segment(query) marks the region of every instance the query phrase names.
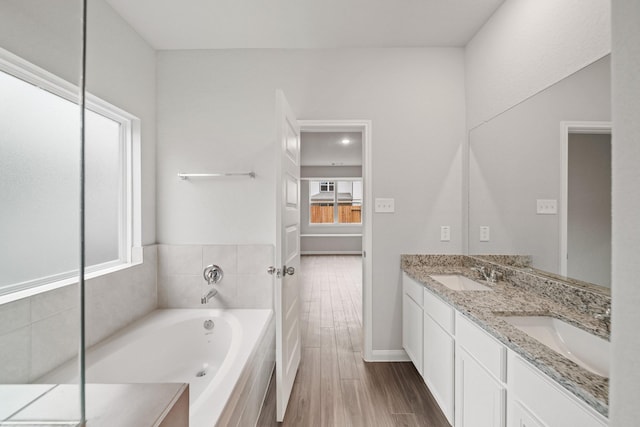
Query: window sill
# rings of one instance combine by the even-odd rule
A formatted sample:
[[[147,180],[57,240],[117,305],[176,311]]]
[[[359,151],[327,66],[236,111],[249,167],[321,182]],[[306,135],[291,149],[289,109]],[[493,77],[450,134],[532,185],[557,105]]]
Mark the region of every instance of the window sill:
[[[75,276],[39,285],[9,293],[0,296],[0,305],[26,298],[43,293],[78,283],[78,277]],[[110,274],[139,265],[143,263],[141,255],[137,260],[128,263],[124,263],[113,266],[88,273],[85,274],[85,280],[89,280],[98,277]]]

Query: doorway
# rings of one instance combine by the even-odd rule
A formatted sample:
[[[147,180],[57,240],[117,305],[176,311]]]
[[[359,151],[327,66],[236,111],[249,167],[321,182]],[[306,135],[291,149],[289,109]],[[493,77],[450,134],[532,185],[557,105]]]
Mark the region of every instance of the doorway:
[[[307,277],[304,270],[314,270],[313,276],[319,279],[340,276],[349,286],[349,298],[354,302],[349,331],[356,350],[366,360],[371,360],[372,347],[371,340],[371,205],[372,196],[371,185],[371,123],[367,121],[331,121],[299,120],[301,135],[301,248],[303,275]],[[322,286],[310,286],[308,290],[312,292]]]
[[[562,179],[561,234],[561,274],[610,288],[611,279],[611,124],[606,122],[564,122],[562,128]]]

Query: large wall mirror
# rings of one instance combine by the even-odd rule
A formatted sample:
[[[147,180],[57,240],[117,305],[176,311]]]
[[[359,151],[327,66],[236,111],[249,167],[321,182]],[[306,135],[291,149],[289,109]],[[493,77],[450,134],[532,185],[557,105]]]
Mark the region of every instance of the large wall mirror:
[[[506,254],[530,255],[532,268],[545,272],[599,285],[607,293],[611,282],[611,198],[610,57],[606,56],[519,104],[471,130],[469,134],[469,219],[468,254],[473,255]]]

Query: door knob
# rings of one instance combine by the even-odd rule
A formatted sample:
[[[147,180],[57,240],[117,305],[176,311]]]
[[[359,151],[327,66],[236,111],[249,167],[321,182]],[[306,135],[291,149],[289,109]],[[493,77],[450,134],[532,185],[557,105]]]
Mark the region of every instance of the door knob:
[[[283,266],[283,275],[294,275],[295,271],[294,267],[289,267]]]
[[[281,270],[273,266],[269,266],[267,270],[267,273],[271,275],[275,275],[278,279],[281,275]]]

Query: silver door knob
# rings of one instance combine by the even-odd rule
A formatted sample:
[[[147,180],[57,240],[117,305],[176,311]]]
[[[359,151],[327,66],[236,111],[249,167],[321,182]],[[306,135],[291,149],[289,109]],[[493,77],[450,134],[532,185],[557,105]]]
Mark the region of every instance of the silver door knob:
[[[289,267],[283,266],[283,275],[294,275],[295,271],[294,267]]]
[[[279,278],[281,274],[281,270],[273,266],[269,266],[267,270],[267,273],[271,275],[274,275]]]

